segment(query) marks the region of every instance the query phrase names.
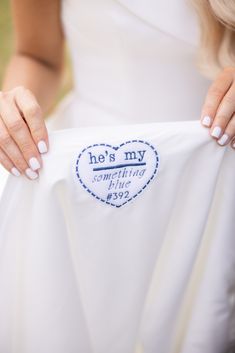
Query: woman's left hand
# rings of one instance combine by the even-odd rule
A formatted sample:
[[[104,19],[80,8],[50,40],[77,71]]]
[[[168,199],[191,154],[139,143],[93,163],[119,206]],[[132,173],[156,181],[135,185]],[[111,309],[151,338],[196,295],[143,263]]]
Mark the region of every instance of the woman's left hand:
[[[211,85],[207,93],[204,104],[202,109],[201,120],[202,125],[210,128],[209,134],[210,132],[211,137],[215,139],[219,146],[224,146],[230,143],[231,147],[235,150],[235,67],[227,67],[223,69],[215,80]]]

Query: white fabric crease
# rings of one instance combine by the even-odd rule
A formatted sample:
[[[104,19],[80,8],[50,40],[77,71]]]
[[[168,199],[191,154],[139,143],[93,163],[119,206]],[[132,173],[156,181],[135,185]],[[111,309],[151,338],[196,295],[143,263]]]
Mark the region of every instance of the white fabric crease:
[[[72,128],[50,132],[51,150],[43,157],[44,165],[38,180],[30,181],[22,177],[9,176],[0,204],[1,263],[0,270],[0,351],[21,353],[65,352],[130,353],[140,344],[146,353],[156,352],[156,346],[159,353],[202,353],[221,353],[228,343],[234,336],[235,325],[231,320],[234,310],[235,258],[234,254],[235,238],[234,208],[235,204],[234,180],[235,176],[234,153],[230,147],[220,148],[208,135],[208,130],[202,127],[199,121],[122,125],[114,127]],[[142,194],[119,209],[96,200],[73,178],[74,158],[84,146],[103,142],[115,145],[131,139],[146,140],[155,146],[160,156],[159,173]],[[23,201],[19,213],[19,200]]]
[[[199,30],[195,15],[187,0],[61,0],[61,20],[71,53],[74,84],[74,89],[61,102],[46,122],[49,133],[49,152],[42,155],[43,165],[38,179],[31,181],[25,176],[16,177],[2,170],[0,176],[0,353],[223,353],[235,339],[235,226],[234,218],[235,202],[235,154],[229,145],[222,147],[215,142],[199,121],[203,101],[211,82],[200,74],[196,67],[196,53]],[[119,187],[112,163],[113,153],[118,160],[116,167],[118,171],[123,158],[129,161],[138,154],[139,159],[133,170],[151,170],[142,179],[132,178],[128,189],[130,201],[122,205],[123,192],[111,204],[106,202],[107,181],[98,182],[98,173],[92,180],[93,160],[101,163],[109,155],[110,161],[104,165]],[[130,146],[135,150],[124,150]],[[112,191],[113,199],[118,196]]]

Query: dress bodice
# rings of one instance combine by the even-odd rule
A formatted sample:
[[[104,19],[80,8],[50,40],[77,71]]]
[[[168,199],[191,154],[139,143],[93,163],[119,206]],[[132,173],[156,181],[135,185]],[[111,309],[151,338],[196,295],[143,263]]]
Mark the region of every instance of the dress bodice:
[[[195,12],[188,0],[62,0],[62,21],[71,52],[73,66],[76,101],[83,100],[88,105],[95,107],[89,117],[98,123],[98,111],[111,115],[104,121],[108,124],[112,116],[118,116],[117,120],[121,123],[136,123],[174,120],[188,120],[199,119],[201,107],[210,82],[207,78],[203,77],[196,68],[196,53],[199,40],[199,29]],[[77,119],[81,119],[78,113]]]

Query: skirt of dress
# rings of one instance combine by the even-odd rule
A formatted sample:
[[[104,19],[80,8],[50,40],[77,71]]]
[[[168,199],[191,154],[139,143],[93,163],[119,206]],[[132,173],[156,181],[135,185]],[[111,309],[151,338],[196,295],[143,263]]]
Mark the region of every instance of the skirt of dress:
[[[0,201],[0,352],[9,353],[218,353],[224,353],[235,337],[235,155],[231,147],[220,147],[209,137],[207,129],[202,127],[198,120],[110,126],[77,127],[50,131],[50,151],[43,156],[43,166],[38,179],[31,181],[26,178],[9,175]]]

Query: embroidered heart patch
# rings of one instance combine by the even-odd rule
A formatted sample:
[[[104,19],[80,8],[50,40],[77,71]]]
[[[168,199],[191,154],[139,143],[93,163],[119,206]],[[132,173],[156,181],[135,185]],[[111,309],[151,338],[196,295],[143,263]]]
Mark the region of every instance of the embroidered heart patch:
[[[154,147],[148,142],[140,140],[133,140],[122,143],[118,147],[103,143],[99,143],[88,146],[83,149],[76,159],[75,176],[87,192],[97,199],[112,206],[120,207],[134,199],[146,188],[156,175],[159,167],[159,156]]]

